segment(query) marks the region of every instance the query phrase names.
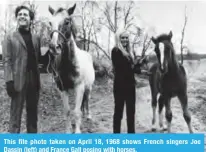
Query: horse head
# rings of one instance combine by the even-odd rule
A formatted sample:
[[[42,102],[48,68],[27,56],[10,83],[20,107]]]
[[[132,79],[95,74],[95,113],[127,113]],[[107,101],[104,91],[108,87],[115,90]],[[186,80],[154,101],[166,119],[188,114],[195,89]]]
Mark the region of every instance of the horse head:
[[[171,41],[173,35],[171,30],[169,33],[170,34],[162,34],[160,35],[156,38],[152,37],[151,39],[152,41],[155,45],[154,51],[158,60],[160,66],[159,69],[160,67],[160,72],[163,74],[167,73],[170,65],[171,65],[172,62],[174,57],[174,50],[173,45]]]
[[[52,16],[52,17],[49,23],[50,23],[51,29],[52,30],[51,35],[50,34],[51,39],[49,47],[50,47],[50,51],[53,55],[57,55],[61,54],[64,49],[65,44],[67,44],[71,39],[75,39],[77,30],[73,20],[73,13],[76,7],[76,4],[73,5],[73,6],[68,9],[60,8],[55,11],[50,5],[48,9]]]

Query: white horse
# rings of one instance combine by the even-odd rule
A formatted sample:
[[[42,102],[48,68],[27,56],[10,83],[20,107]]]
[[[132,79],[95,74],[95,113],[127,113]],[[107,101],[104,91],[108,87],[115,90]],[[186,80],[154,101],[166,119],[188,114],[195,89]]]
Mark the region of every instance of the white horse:
[[[51,13],[52,17],[50,21],[51,29],[52,29],[50,45],[50,52],[53,58],[52,63],[53,67],[53,74],[55,74],[55,80],[58,88],[61,93],[62,101],[63,99],[64,110],[66,118],[66,132],[71,134],[71,107],[69,103],[69,91],[73,89],[75,93],[75,107],[73,110],[74,114],[75,126],[75,133],[81,133],[81,128],[80,130],[81,123],[82,109],[85,113],[87,118],[91,119],[88,103],[90,99],[91,89],[92,91],[92,86],[95,80],[95,71],[93,65],[93,60],[91,55],[87,52],[78,48],[75,41],[76,35],[76,28],[73,19],[74,16],[72,15],[76,7],[75,3],[74,6],[68,9],[59,8],[56,12],[54,9],[49,6],[49,12]]]

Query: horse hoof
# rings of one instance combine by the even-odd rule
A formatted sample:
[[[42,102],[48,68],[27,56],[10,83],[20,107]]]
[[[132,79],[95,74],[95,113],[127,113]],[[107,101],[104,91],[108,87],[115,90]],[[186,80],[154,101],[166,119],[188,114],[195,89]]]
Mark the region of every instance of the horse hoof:
[[[87,120],[92,120],[92,116],[91,115],[87,115]]]
[[[167,133],[172,133],[170,129],[169,131],[167,128]]]
[[[80,134],[81,132],[81,130],[80,129],[76,129],[75,132],[75,134]]]
[[[193,134],[195,132],[191,131],[190,130],[190,134]]]
[[[163,128],[163,131],[167,131],[167,128]]]
[[[163,126],[161,128],[160,126],[160,131],[167,131],[167,128]]]
[[[156,128],[152,128],[151,131],[154,132],[156,131]]]
[[[68,129],[64,132],[67,134],[71,134],[73,132],[69,129]]]
[[[152,124],[152,129],[150,130],[154,132],[158,129],[155,128],[157,128],[156,124]]]

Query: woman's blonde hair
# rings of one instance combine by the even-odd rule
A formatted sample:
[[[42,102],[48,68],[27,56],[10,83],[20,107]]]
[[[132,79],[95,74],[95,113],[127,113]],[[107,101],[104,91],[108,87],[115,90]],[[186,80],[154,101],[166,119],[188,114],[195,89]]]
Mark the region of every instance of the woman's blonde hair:
[[[133,61],[134,57],[134,56],[130,42],[130,35],[128,31],[124,29],[125,30],[118,30],[115,35],[115,39],[116,47],[120,49],[122,53],[125,57],[131,57]],[[128,43],[127,48],[127,50],[125,50],[125,49],[122,45],[121,41],[121,37],[123,34],[128,36],[129,45]]]

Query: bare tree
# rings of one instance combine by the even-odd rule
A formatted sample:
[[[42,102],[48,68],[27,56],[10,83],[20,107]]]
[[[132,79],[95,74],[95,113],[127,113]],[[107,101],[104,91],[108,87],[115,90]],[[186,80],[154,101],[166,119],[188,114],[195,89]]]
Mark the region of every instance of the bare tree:
[[[125,28],[129,28],[131,25],[135,25],[132,22],[134,18],[133,11],[132,13],[134,6],[134,2],[132,1],[126,2],[129,4],[124,4],[124,6],[122,6],[117,2],[119,1],[115,1],[114,4],[106,2],[106,5],[104,9],[102,10],[105,17],[106,17],[106,21],[101,23],[102,25],[107,27],[111,32],[116,33],[116,32],[118,28],[118,24],[119,24],[121,19],[123,19]],[[112,18],[113,15],[113,20]],[[122,17],[123,15],[123,18]]]
[[[106,5],[104,9],[102,10],[105,17],[106,17],[106,21],[104,22],[100,22],[101,25],[102,23],[102,25],[107,27],[108,29],[114,33],[116,33],[118,26],[117,27],[118,23],[118,19],[120,18],[118,14],[118,13],[120,9],[119,5],[118,7],[118,3],[116,0],[113,7],[111,4],[111,3],[106,2]],[[112,19],[112,14],[114,14],[114,19]]]
[[[134,16],[132,16],[132,11],[134,7],[134,3],[135,2],[131,1],[127,3],[130,3],[128,5],[128,9],[126,4],[123,9],[124,17],[124,26],[126,29],[130,27],[130,26],[134,24],[132,21],[134,20]]]
[[[4,31],[4,35],[6,35],[8,31],[10,31],[14,29],[15,27],[13,23],[14,23],[13,20],[14,20],[13,9],[15,6],[16,5],[8,5],[6,9],[5,10],[5,19],[3,31]]]
[[[133,35],[134,35],[134,37],[131,46],[132,44],[132,49],[135,50],[135,46],[138,45],[142,44],[141,43],[141,37],[143,33],[143,30],[139,27],[134,25],[135,31],[134,33],[133,30],[129,32]]]
[[[104,53],[109,60],[110,58],[110,57],[107,52],[107,51],[102,48],[98,41],[97,34],[100,29],[101,29],[98,24],[100,22],[98,22],[100,18],[96,17],[93,15],[95,11],[94,8],[99,8],[98,5],[98,3],[93,1],[87,1],[83,3],[81,9],[81,15],[82,23],[81,30],[80,43],[81,43],[82,41],[84,50],[89,51],[90,49],[90,45],[91,45]]]
[[[43,46],[47,46],[49,42],[50,38],[49,35],[50,37],[50,31],[51,33],[50,29],[51,31],[49,24],[48,25],[49,21],[48,18],[44,17],[40,17],[38,18],[40,19],[36,20],[35,25],[35,29],[34,29],[36,33],[40,36],[41,41],[41,45]]]
[[[181,64],[183,64],[183,53],[185,46],[184,48],[183,41],[184,43],[185,29],[187,24],[188,16],[187,18],[186,8],[187,8],[185,5],[185,10],[184,19],[184,23],[182,31],[181,45],[180,47],[181,53]]]
[[[133,24],[134,17],[133,13],[134,3],[133,1],[130,1],[123,3],[123,5],[117,1],[113,2],[106,2],[106,6],[105,7],[102,11],[105,18],[103,20],[105,21],[101,21],[100,24],[104,26],[108,29],[108,53],[110,53],[110,40],[113,33],[114,35],[117,31],[119,27],[119,23],[120,25],[123,21],[124,27],[126,29],[127,29],[131,27],[133,25],[135,26],[134,22]]]
[[[142,52],[141,56],[144,57],[145,57],[145,54],[151,43],[151,39],[147,36],[149,35],[147,33],[144,37],[143,44]]]
[[[85,1],[87,2],[82,2],[81,5],[82,5],[81,10],[81,25],[82,23],[81,28],[81,41],[83,45],[83,49],[87,51],[89,51],[90,47],[90,41],[92,36],[92,32],[94,29],[94,25],[95,19],[92,14],[94,13],[94,7],[98,7],[98,6],[97,2],[91,1]]]

